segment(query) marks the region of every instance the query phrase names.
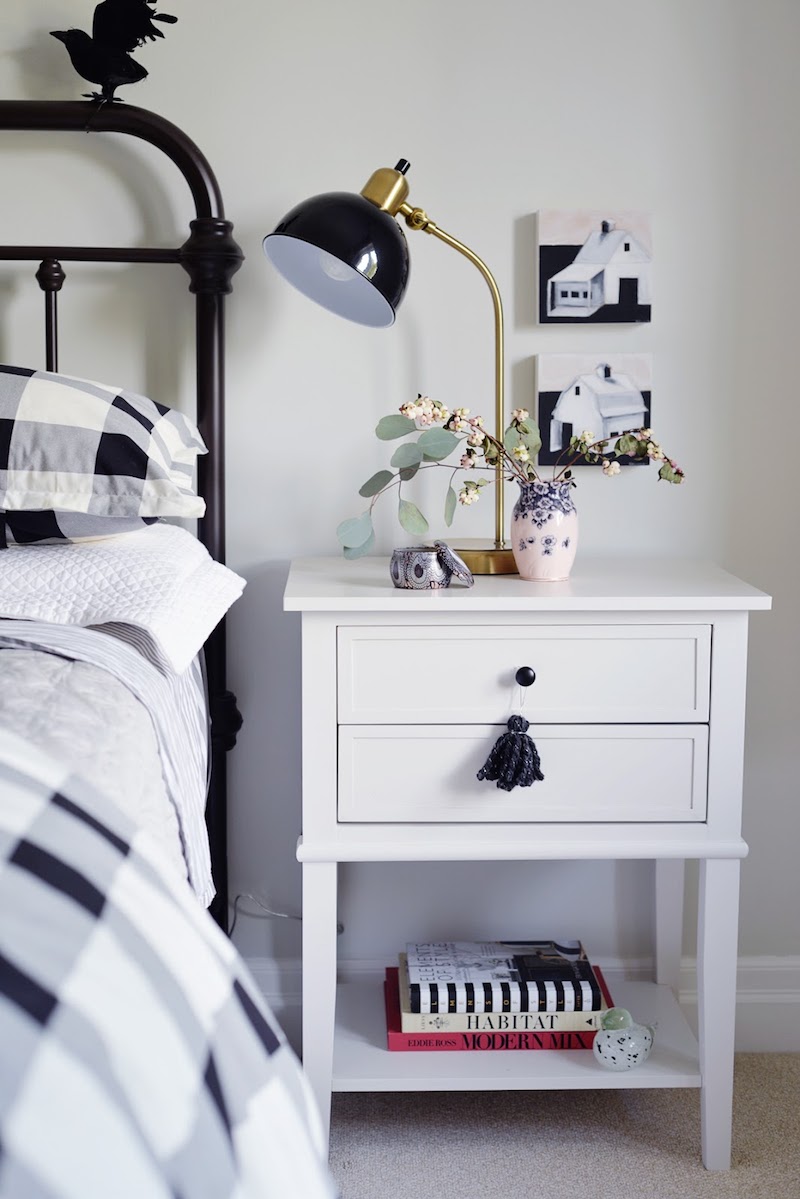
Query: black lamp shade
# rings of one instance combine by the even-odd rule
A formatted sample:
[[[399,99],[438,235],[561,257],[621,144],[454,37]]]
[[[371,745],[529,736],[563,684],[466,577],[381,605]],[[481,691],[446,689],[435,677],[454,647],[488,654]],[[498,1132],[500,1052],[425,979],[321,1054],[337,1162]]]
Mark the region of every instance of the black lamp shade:
[[[406,239],[396,220],[359,194],[335,192],[315,196],[295,207],[263,241],[264,252],[281,274],[302,293],[337,314],[373,328],[391,326],[407,285],[410,265]]]

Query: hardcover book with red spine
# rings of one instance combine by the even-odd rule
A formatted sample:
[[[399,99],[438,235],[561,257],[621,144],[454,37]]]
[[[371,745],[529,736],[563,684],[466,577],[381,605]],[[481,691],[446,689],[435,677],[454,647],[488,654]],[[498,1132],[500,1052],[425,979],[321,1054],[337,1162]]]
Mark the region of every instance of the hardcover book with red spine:
[[[386,967],[384,989],[387,1029],[387,1046],[390,1051],[463,1051],[555,1049],[560,1050],[591,1049],[596,1031],[566,1031],[562,1032],[497,1030],[476,1032],[440,1033],[433,1032],[417,1033],[402,1032],[399,993],[399,967]],[[612,1007],[613,1003],[601,970],[593,967],[607,1006]]]

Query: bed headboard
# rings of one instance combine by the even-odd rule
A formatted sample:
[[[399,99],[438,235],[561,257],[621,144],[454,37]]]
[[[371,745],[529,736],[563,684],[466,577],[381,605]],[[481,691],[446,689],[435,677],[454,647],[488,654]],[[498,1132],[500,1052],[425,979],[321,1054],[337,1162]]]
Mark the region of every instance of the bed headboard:
[[[90,247],[56,245],[0,246],[0,260],[37,262],[35,277],[45,296],[45,364],[47,370],[58,370],[57,299],[66,277],[62,262],[176,263],[187,272],[196,305],[196,422],[210,452],[199,461],[198,489],[206,502],[206,514],[198,524],[198,536],[215,560],[225,562],[224,319],[224,296],[232,290],[231,280],[244,257],[232,234],[233,226],[225,217],[219,187],[211,167],[196,145],[179,128],[154,113],[127,104],[45,101],[0,101],[0,130],[32,131],[119,132],[147,141],[168,156],[185,177],[196,208],[186,241],[176,248]],[[212,770],[206,816],[217,895],[210,910],[219,924],[227,930],[227,837],[225,752],[233,746],[241,719],[232,694],[226,688],[226,645],[224,621],[215,629],[205,647],[212,732],[211,742]]]

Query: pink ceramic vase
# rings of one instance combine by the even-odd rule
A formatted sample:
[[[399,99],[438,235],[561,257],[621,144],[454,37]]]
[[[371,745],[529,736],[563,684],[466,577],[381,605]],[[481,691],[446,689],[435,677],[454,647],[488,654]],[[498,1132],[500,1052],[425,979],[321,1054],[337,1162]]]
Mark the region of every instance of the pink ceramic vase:
[[[520,494],[512,512],[510,533],[513,553],[519,575],[524,579],[536,581],[562,581],[568,578],[576,554],[578,538],[578,516],[572,497],[572,488],[569,482],[534,481],[526,484],[520,482]]]

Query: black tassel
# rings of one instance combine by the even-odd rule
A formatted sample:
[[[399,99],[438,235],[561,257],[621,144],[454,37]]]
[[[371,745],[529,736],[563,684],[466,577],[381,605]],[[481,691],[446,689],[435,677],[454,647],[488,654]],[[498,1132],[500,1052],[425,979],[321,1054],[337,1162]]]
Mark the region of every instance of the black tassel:
[[[518,714],[508,720],[508,731],[500,736],[492,749],[486,762],[477,774],[478,780],[496,781],[497,788],[509,791],[516,786],[531,786],[534,781],[543,781],[544,777],[540,768],[540,758],[535,744],[527,732],[530,723]]]

